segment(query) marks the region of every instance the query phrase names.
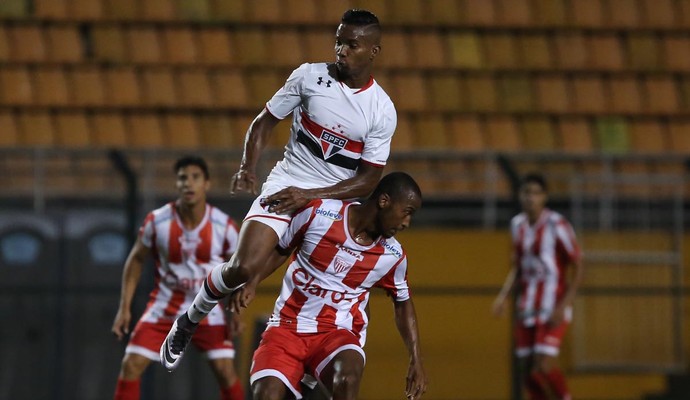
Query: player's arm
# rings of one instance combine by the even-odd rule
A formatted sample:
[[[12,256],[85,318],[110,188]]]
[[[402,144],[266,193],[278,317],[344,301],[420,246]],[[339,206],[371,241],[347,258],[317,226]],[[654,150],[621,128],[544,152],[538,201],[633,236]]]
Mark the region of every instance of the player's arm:
[[[571,262],[571,266],[573,270],[571,279],[567,284],[567,288],[565,294],[562,298],[556,305],[555,309],[549,322],[551,325],[556,326],[560,324],[565,318],[565,312],[566,308],[572,305],[579,287],[583,279],[584,271],[582,260],[579,257]]]
[[[267,202],[276,204],[270,207],[270,211],[279,214],[289,214],[300,208],[305,206],[309,201],[316,199],[349,199],[365,197],[371,193],[381,178],[384,167],[375,165],[365,162],[361,162],[354,176],[327,187],[310,189],[305,189],[294,187],[288,187],[268,197]]]
[[[131,321],[131,303],[143,269],[143,265],[151,250],[145,246],[140,239],[137,239],[126,260],[123,272],[119,307],[112,326],[112,331],[120,341],[126,334],[129,334],[129,329]]]
[[[492,309],[494,315],[499,316],[503,315],[508,299],[515,288],[517,281],[518,267],[517,256],[513,253],[511,264],[512,266],[508,274],[500,291],[493,304]]]
[[[248,129],[245,138],[243,155],[238,172],[232,176],[230,192],[233,194],[239,191],[247,191],[253,194],[257,194],[257,186],[256,167],[261,154],[271,136],[273,128],[281,121],[264,108],[253,121]]]
[[[394,301],[396,326],[406,346],[410,358],[406,382],[406,388],[405,392],[408,399],[413,400],[419,399],[426,390],[427,384],[427,380],[426,373],[424,368],[420,346],[418,327],[415,308],[411,298],[404,301]]]

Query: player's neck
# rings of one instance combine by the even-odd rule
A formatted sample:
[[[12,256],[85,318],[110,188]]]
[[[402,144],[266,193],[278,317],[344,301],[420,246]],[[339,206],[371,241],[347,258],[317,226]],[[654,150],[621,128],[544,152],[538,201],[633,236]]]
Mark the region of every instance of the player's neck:
[[[192,229],[198,226],[201,222],[205,214],[206,209],[206,205],[205,201],[201,201],[192,205],[186,204],[178,200],[175,204],[176,210],[178,214],[181,221],[186,229]]]
[[[365,204],[358,205],[353,205],[349,208],[347,224],[351,238],[358,244],[366,246],[373,244],[378,237],[374,223],[369,221],[374,221],[375,210]]]
[[[544,210],[543,208],[533,212],[527,211],[526,212],[527,218],[530,225],[535,225],[539,220]]]
[[[370,68],[366,68],[362,70],[355,72],[350,72],[349,74],[345,75],[336,69],[335,70],[336,78],[341,82],[347,86],[352,89],[357,89],[365,87],[369,82],[371,78],[371,72]]]

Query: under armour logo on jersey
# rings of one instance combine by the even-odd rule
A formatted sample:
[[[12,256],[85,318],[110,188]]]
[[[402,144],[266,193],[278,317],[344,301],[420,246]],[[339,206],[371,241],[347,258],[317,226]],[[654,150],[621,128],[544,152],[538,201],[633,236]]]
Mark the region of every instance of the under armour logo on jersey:
[[[317,83],[319,85],[320,85],[324,82],[322,77],[319,77]],[[325,82],[326,86],[326,87],[330,87],[332,82],[333,81],[329,80]]]
[[[348,140],[342,137],[336,135],[330,132],[324,130],[321,135],[320,140],[324,159],[327,159],[340,151],[345,147],[348,142]]]

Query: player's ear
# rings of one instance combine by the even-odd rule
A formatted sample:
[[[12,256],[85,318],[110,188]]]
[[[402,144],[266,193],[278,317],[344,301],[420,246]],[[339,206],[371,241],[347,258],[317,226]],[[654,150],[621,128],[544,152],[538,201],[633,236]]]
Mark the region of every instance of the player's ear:
[[[381,46],[377,44],[378,45],[373,45],[371,48],[370,60],[372,60],[372,61],[377,57],[381,50]]]
[[[383,209],[384,208],[388,207],[391,203],[391,199],[389,195],[385,193],[384,193],[380,195],[379,195],[377,204],[379,208]]]
[[[208,191],[210,190],[211,186],[211,181],[208,179],[206,179],[204,185],[205,190]]]

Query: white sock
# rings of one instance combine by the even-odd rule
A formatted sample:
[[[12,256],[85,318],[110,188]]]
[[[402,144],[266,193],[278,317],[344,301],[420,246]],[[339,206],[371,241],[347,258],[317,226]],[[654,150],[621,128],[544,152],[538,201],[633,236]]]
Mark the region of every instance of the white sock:
[[[223,280],[222,273],[224,264],[220,264],[213,268],[213,269],[207,277],[201,289],[197,294],[191,306],[187,311],[188,318],[194,323],[199,323],[216,305],[221,299],[233,292],[236,288],[232,289],[227,287]]]

